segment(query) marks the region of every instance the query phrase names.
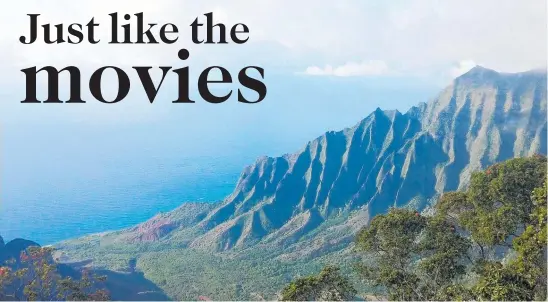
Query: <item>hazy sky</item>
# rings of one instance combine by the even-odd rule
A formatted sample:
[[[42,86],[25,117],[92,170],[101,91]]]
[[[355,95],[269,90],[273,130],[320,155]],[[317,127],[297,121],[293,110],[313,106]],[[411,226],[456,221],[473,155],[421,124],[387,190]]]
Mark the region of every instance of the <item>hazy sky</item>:
[[[2,95],[6,98],[22,99],[24,95],[24,76],[19,70],[31,66],[53,65],[60,68],[69,65],[77,65],[83,70],[84,78],[100,66],[115,65],[131,70],[130,65],[167,65],[179,67],[189,64],[194,75],[209,65],[222,65],[236,70],[247,65],[258,65],[265,68],[268,82],[275,77],[280,82],[322,77],[333,78],[353,78],[390,80],[395,87],[410,80],[428,84],[434,91],[477,64],[500,71],[513,72],[546,66],[546,12],[545,1],[534,0],[526,1],[476,0],[442,1],[404,0],[398,1],[295,1],[275,0],[253,1],[156,1],[142,0],[120,1],[91,1],[53,0],[49,1],[16,1],[0,12],[3,28],[0,34],[0,57],[3,67],[0,73]],[[171,45],[110,45],[106,43],[110,29],[107,15],[112,12],[127,13],[145,12],[145,21],[153,23],[175,23],[179,28],[179,41]],[[46,45],[42,43],[23,45],[18,41],[20,35],[28,35],[28,13],[40,13],[40,21],[55,23],[87,23],[92,16],[99,23],[98,36],[104,42],[93,46],[85,42],[78,45]],[[228,25],[243,22],[250,27],[250,41],[242,45],[192,45],[190,38],[190,24],[194,18],[208,12],[213,12],[216,19]],[[150,106],[119,104],[106,110],[103,106],[88,105],[75,109],[53,109],[57,111],[70,110],[72,115],[83,112],[79,119],[97,119],[92,114],[146,118],[152,115]],[[4,120],[28,117],[35,119],[34,111],[53,111],[42,108],[30,108],[15,101],[3,101]],[[405,109],[419,100],[400,103],[396,98],[393,104],[384,104],[389,108]],[[181,47],[190,49],[190,58],[184,62],[178,61],[177,52]],[[136,85],[131,91],[140,98],[144,96],[142,89]],[[289,96],[292,88],[279,84]],[[310,91],[310,97],[314,98],[318,91]],[[152,111],[172,110],[156,108]]]
[[[307,127],[298,114],[291,120],[291,113],[305,111],[321,120],[311,124],[325,125],[312,131],[318,134],[328,129],[349,126],[376,108],[407,110],[410,106],[433,97],[439,89],[477,64],[503,72],[515,72],[546,66],[547,42],[545,0],[518,1],[484,0],[435,1],[431,0],[369,1],[348,0],[332,1],[296,1],[274,0],[252,1],[182,1],[168,0],[88,1],[52,0],[48,1],[16,1],[0,12],[3,29],[0,33],[0,61],[3,67],[0,73],[0,118],[5,123],[57,123],[154,122],[175,116],[188,125],[206,121],[228,125],[241,125],[254,117],[262,121],[283,117],[286,121],[263,126],[295,128]],[[265,69],[268,90],[267,99],[256,105],[237,104],[234,99],[220,105],[201,104],[182,106],[171,105],[176,89],[174,77],[167,78],[154,105],[150,105],[131,66],[189,66],[193,77],[191,84],[194,91],[197,76],[206,66],[219,65],[227,67],[234,73],[247,65],[258,65]],[[21,68],[50,65],[60,68],[70,65],[80,66],[83,76],[83,92],[88,104],[81,106],[19,104],[24,97],[25,80]],[[175,23],[179,29],[179,41],[171,45],[108,45],[110,29],[109,14],[113,12],[130,13],[145,12],[145,23]],[[95,46],[85,42],[77,45],[47,45],[40,41],[30,45],[20,44],[19,37],[29,32],[29,13],[40,13],[40,23],[87,23],[93,16],[98,23],[97,36],[103,41]],[[87,89],[86,80],[95,69],[106,65],[114,65],[125,69],[133,80],[131,92],[127,99],[117,105],[105,105],[92,100]],[[195,18],[211,11],[216,19],[226,24],[245,23],[250,28],[249,41],[241,45],[193,45],[190,38],[190,24]],[[190,58],[183,62],[176,57],[180,48],[190,49]],[[113,76],[103,79],[106,92],[113,89]],[[44,77],[39,77],[39,96],[45,96]],[[61,96],[68,95],[68,85],[62,85]],[[153,77],[160,77],[159,70],[152,70]]]
[[[193,48],[191,58],[205,61],[241,63],[253,54],[253,61],[270,64],[269,68],[286,67],[294,72],[303,71],[310,66],[324,67],[329,65],[340,72],[323,72],[338,75],[377,75],[390,73],[419,75],[453,71],[444,68],[459,67],[460,62],[466,66],[471,61],[502,71],[518,71],[544,65],[546,58],[546,12],[545,1],[534,0],[524,1],[484,0],[436,1],[432,0],[368,1],[347,0],[335,1],[296,1],[274,0],[252,1],[153,1],[143,0],[121,1],[18,1],[0,12],[4,29],[0,35],[4,62],[17,65],[30,62],[57,63],[75,62],[92,65],[110,61],[130,64],[163,62],[176,57],[176,49],[183,47]],[[40,44],[31,47],[18,44],[18,37],[27,31],[27,13],[41,13],[43,22],[86,23],[93,16],[100,22],[100,36],[106,37],[108,31],[107,14],[116,11],[122,13],[144,12],[147,22],[172,22],[179,26],[181,33],[179,42],[171,46],[136,46],[114,47],[108,44],[92,45],[45,46]],[[242,22],[248,25],[251,31],[249,44],[240,47],[229,56],[202,58],[209,52],[214,52],[215,46],[192,47],[189,37],[189,25],[195,17],[213,11],[215,18],[228,24]]]

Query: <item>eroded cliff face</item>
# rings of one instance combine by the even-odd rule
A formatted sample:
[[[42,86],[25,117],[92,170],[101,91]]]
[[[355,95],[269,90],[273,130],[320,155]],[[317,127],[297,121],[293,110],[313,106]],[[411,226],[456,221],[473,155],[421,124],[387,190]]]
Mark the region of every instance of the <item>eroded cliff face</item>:
[[[243,171],[235,190],[221,205],[210,212],[199,225],[207,232],[194,240],[190,246],[224,250],[248,245],[266,239],[272,240],[275,234],[292,235],[294,241],[315,228],[328,218],[357,210],[367,212],[367,218],[385,212],[392,206],[411,206],[422,209],[439,194],[445,191],[461,189],[467,185],[472,172],[508,158],[532,155],[536,153],[546,154],[546,74],[534,71],[516,74],[503,74],[477,66],[466,74],[458,78],[435,99],[411,109],[405,114],[395,111],[383,111],[378,109],[355,126],[338,132],[329,132],[310,142],[300,152],[275,158],[263,157]]]
[[[319,255],[349,242],[355,232],[368,223],[371,218],[393,207],[409,206],[422,210],[442,192],[460,189],[467,185],[472,172],[482,169],[491,164],[515,157],[547,153],[547,120],[546,73],[533,71],[514,74],[502,74],[478,66],[456,80],[429,103],[422,103],[405,113],[378,109],[353,127],[336,132],[328,132],[309,143],[299,152],[278,157],[262,157],[243,171],[233,193],[220,203],[207,205],[186,204],[174,212],[158,216],[134,228],[112,234],[115,239],[132,242],[149,241],[177,241],[178,246],[223,251],[254,246],[282,248],[287,252],[281,256],[291,258],[293,251],[298,254]]]
[[[444,90],[439,97],[428,104],[423,114],[422,121],[425,129],[439,140],[443,151],[450,159],[442,166],[436,187],[436,191],[456,190],[466,185],[472,172],[491,164],[511,158],[532,155],[536,153],[546,154],[546,103],[546,74],[533,71],[516,74],[502,74],[480,67],[476,67],[468,73],[455,80],[453,84]]]

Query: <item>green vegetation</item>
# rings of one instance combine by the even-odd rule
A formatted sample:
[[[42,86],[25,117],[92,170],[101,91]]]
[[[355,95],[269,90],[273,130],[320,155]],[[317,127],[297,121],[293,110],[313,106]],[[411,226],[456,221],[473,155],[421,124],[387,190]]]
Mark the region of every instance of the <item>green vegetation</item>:
[[[340,131],[331,131],[306,144],[300,151],[275,158],[263,157],[243,170],[232,194],[217,203],[183,203],[178,209],[160,214],[134,227],[65,241],[56,245],[58,258],[65,262],[87,265],[108,272],[108,287],[114,300],[153,300],[163,291],[174,300],[195,300],[202,296],[218,300],[245,300],[274,299],[291,280],[301,280],[290,285],[294,294],[306,292],[299,286],[323,286],[317,275],[325,265],[340,267],[340,275],[348,278],[360,296],[367,298],[369,293],[378,293],[383,299],[542,299],[545,290],[546,228],[545,194],[546,160],[540,157],[512,160],[492,167],[482,173],[470,174],[478,168],[500,160],[537,152],[546,153],[546,73],[501,74],[477,66],[429,102],[412,108],[406,113],[378,109],[353,127]],[[421,211],[448,189],[469,187],[466,191],[446,193],[432,211],[414,212]],[[120,288],[131,291],[129,296],[120,294]],[[390,207],[411,209],[390,211]]]
[[[98,301],[109,300],[109,295],[106,290],[99,288],[100,284],[105,281],[105,277],[99,277],[93,276],[87,271],[82,272],[80,278],[62,277],[57,263],[52,260],[52,249],[33,246],[21,252],[20,259],[13,259],[7,262],[7,266],[0,267],[0,300],[29,300],[50,301],[63,300],[82,301],[87,300]]]
[[[466,192],[452,192],[444,194],[435,207],[435,214],[427,216],[405,209],[392,209],[386,214],[375,217],[370,224],[359,233],[356,240],[357,250],[366,253],[374,260],[366,264],[359,264],[358,269],[364,280],[382,295],[395,300],[546,300],[546,157],[535,156],[530,158],[515,159],[490,167],[486,171],[473,174],[470,186]]]
[[[349,229],[341,227],[341,220],[360,223],[365,216],[342,215],[328,220],[293,244],[284,245],[276,242],[262,242],[244,248],[218,252],[188,246],[189,239],[196,234],[194,228],[178,230],[155,242],[129,242],[122,239],[129,233],[119,232],[89,236],[59,245],[62,255],[73,261],[92,260],[94,268],[131,272],[133,269],[158,286],[171,298],[177,300],[195,300],[202,295],[216,300],[271,300],[279,297],[289,300],[341,300],[373,296],[397,300],[521,300],[544,299],[546,288],[546,158],[537,156],[506,161],[474,174],[466,191],[444,193],[429,215],[410,209],[393,209],[372,219],[369,225],[358,233],[354,244],[338,239],[355,237]]]
[[[469,189],[462,192],[449,192],[443,195],[431,215],[424,215],[414,210],[393,208],[386,214],[377,216],[364,228],[357,234],[355,250],[366,259],[356,266],[358,272],[367,285],[374,290],[374,295],[393,300],[546,300],[547,208],[546,157],[535,156],[530,158],[514,159],[489,167],[485,172],[473,173]],[[337,268],[327,267],[317,276],[299,278],[287,285],[282,292],[283,300],[351,300],[355,295],[355,290],[346,278],[339,274]]]
[[[437,217],[428,218],[421,215],[417,212],[404,209],[393,209],[386,215],[377,216],[367,228],[360,232],[357,238],[357,249],[372,254],[375,260],[373,265],[359,264],[358,269],[364,279],[369,281],[371,286],[379,288],[385,288],[391,300],[439,300],[445,297],[439,296],[438,289],[444,289],[452,285],[452,280],[463,274],[465,270],[462,264],[466,252],[470,245],[467,239],[460,236],[450,224]]]
[[[356,291],[348,279],[340,274],[340,269],[332,266],[327,266],[317,275],[297,279],[284,288],[281,294],[281,300],[286,301],[311,301],[315,300],[328,301],[339,301],[354,300],[356,295]]]
[[[127,270],[131,259],[137,259],[136,268],[139,272],[143,272],[145,277],[158,286],[173,300],[196,300],[200,296],[206,296],[215,300],[269,300],[276,299],[279,292],[294,276],[304,276],[319,272],[327,264],[339,265],[344,268],[351,267],[352,255],[327,255],[311,259],[305,258],[296,260],[286,261],[278,257],[285,251],[281,249],[275,251],[268,249],[250,249],[236,252],[214,253],[205,250],[177,248],[164,246],[156,250],[155,244],[151,244],[148,251],[135,252],[130,244],[125,251],[123,248],[110,250],[110,246],[95,250],[94,267],[99,268],[119,267],[123,270]],[[79,255],[85,255],[82,259],[89,256],[77,250],[71,250],[70,258],[75,258]],[[349,274],[348,270],[344,270],[343,274]]]
[[[320,228],[315,236],[298,242],[299,246],[268,243],[254,245],[249,248],[218,252],[205,248],[190,248],[184,243],[189,241],[189,237],[196,237],[195,232],[186,233],[189,229],[177,230],[165,238],[152,242],[129,242],[121,240],[127,232],[123,231],[84,237],[57,245],[59,257],[74,262],[91,262],[92,268],[111,270],[124,273],[131,272],[131,261],[136,260],[135,271],[160,288],[173,300],[195,300],[204,295],[215,300],[275,300],[282,288],[294,278],[318,273],[327,264],[340,266],[342,274],[353,275],[351,268],[357,257],[346,247],[352,242],[353,234],[343,228],[329,229],[329,220],[325,227]],[[116,293],[114,289],[110,291],[114,299]],[[326,245],[333,250],[322,250]],[[342,237],[348,237],[344,241],[338,242]],[[310,249],[306,251],[299,247]],[[109,276],[109,283],[113,279]]]

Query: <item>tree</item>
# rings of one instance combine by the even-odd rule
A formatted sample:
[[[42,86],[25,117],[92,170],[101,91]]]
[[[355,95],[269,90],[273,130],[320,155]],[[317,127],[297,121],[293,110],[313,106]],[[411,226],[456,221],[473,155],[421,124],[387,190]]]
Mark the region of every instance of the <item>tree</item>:
[[[467,192],[445,194],[436,206],[438,211],[456,221],[470,236],[474,244],[478,246],[480,252],[474,264],[474,270],[479,276],[476,282],[471,289],[477,299],[494,300],[546,300],[546,251],[547,247],[546,216],[546,157],[536,156],[527,158],[513,159],[490,167],[484,172],[474,173],[470,187]],[[501,258],[501,252],[506,250],[509,260],[504,263]]]
[[[369,226],[362,230],[357,236],[356,243],[357,248],[367,254],[373,263],[368,265],[362,263],[358,265],[358,270],[363,278],[370,286],[384,290],[390,300],[429,300],[439,298],[440,291],[452,285],[454,279],[465,273],[465,265],[466,253],[470,245],[469,241],[457,232],[454,226],[439,216],[427,217],[408,209],[392,209],[385,215],[380,215],[374,218]]]
[[[480,300],[501,301],[531,301],[534,297],[534,289],[530,282],[521,274],[497,261],[483,261],[476,265],[476,272],[481,276],[471,289],[475,297]]]
[[[449,222],[442,216],[437,215],[432,217],[427,217],[427,225],[420,237],[418,243],[420,260],[416,266],[423,280],[423,289],[428,297],[434,297],[438,300],[442,299],[447,292],[446,288],[452,286],[455,280],[466,273],[466,264],[469,263],[467,253],[471,245],[470,241],[459,233],[454,225]],[[441,289],[443,293],[440,298],[439,293]]]
[[[541,156],[526,158],[514,159],[489,167],[486,171],[473,173],[470,186],[466,191],[444,193],[436,205],[433,216],[424,217],[417,212],[404,209],[391,209],[387,214],[377,216],[356,237],[356,246],[373,262],[359,264],[359,270],[365,281],[374,287],[380,289],[392,300],[546,300],[546,280],[547,232],[546,228],[547,210],[546,158]],[[468,276],[468,282],[462,281],[464,276]]]
[[[372,265],[360,264],[357,269],[369,285],[376,288],[380,287],[386,289],[391,300],[413,300],[422,299],[421,294],[417,291],[419,279],[413,268],[414,260],[419,250],[416,240],[418,235],[422,232],[426,225],[426,218],[417,212],[404,209],[391,209],[388,214],[376,216],[371,222],[370,226],[362,230],[357,236],[356,245],[357,249],[368,253],[374,260]]]
[[[343,277],[340,273],[339,268],[331,266],[326,266],[318,275],[299,278],[293,281],[282,290],[281,296],[281,300],[286,301],[341,301],[354,300],[356,293],[356,291],[347,278]]]
[[[58,264],[53,261],[52,256],[53,249],[46,247],[31,247],[26,250],[21,252],[19,259],[8,261],[8,266],[0,267],[0,299],[17,300],[38,300],[43,301],[66,300],[109,300],[108,292],[99,288],[100,283],[104,282],[106,278],[94,276],[87,271],[81,272],[81,278],[77,279],[70,277],[62,277],[58,270]]]
[[[455,219],[469,233],[471,238],[480,250],[481,257],[485,259],[490,257],[489,253],[500,247],[512,248],[511,239],[517,237],[516,232],[524,228],[529,221],[534,205],[530,195],[535,188],[542,187],[546,178],[546,158],[538,155],[533,157],[512,159],[489,167],[483,172],[477,172],[472,175],[470,186],[466,192],[445,193],[435,208],[444,214],[448,214]]]
[[[540,188],[533,190],[533,197],[534,209],[530,217],[530,222],[526,227],[524,232],[518,237],[513,240],[513,247],[517,254],[516,259],[510,263],[510,267],[525,278],[533,287],[535,293],[534,300],[546,300],[547,284],[547,232],[547,193],[548,183],[545,181],[544,185]]]
[[[520,278],[520,284],[522,288],[522,292],[526,292],[527,297],[537,300],[546,300],[546,285],[547,277],[546,273],[547,247],[547,183],[545,182],[543,186],[533,191],[533,201],[534,207],[530,217],[530,221],[526,226],[524,232],[513,240],[512,244],[517,256],[508,263],[507,270],[511,272],[514,279]],[[505,282],[511,284],[517,282]],[[503,271],[503,268],[498,269]]]

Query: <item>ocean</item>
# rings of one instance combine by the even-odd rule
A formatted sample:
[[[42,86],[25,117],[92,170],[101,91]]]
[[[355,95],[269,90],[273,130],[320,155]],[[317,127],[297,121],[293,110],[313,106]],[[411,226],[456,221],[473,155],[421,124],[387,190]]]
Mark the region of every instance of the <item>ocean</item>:
[[[117,126],[115,131],[108,127],[80,127],[76,129],[60,129],[55,126],[43,126],[38,129],[18,128],[3,132],[0,189],[0,235],[6,240],[21,238],[32,240],[44,245],[92,233],[121,229],[144,221],[160,212],[170,211],[188,201],[212,202],[220,200],[232,192],[243,168],[252,163],[261,155],[281,155],[285,149],[292,151],[304,141],[299,139],[289,146],[274,139],[253,139],[254,144],[249,144],[245,138],[240,139],[225,137],[217,142],[212,139],[216,134],[197,134],[174,131],[168,132],[164,126],[143,128]]]
[[[213,202],[221,200],[233,191],[243,167],[253,163],[257,157],[265,155],[277,156],[300,149],[312,135],[304,134],[291,136],[271,135],[245,136],[223,135],[220,130],[208,134],[206,130],[198,133],[170,130],[164,125],[155,127],[143,126],[89,127],[75,124],[70,127],[61,128],[55,125],[43,125],[39,128],[17,127],[3,132],[1,150],[0,203],[0,235],[6,240],[21,238],[32,240],[45,245],[88,234],[121,229],[140,223],[159,213],[173,210],[186,201]]]
[[[182,158],[174,162],[151,162],[137,166],[118,167],[112,166],[102,170],[103,177],[97,177],[69,174],[40,181],[29,179],[33,184],[30,188],[5,182],[1,205],[0,234],[6,240],[21,238],[32,240],[44,245],[87,234],[124,228],[142,222],[160,212],[169,211],[188,201],[210,202],[220,200],[232,191],[242,167],[237,161],[224,158]]]
[[[380,106],[386,109],[399,109],[403,111],[432,94],[434,87],[399,78],[399,85],[394,85],[394,80],[364,80],[312,79],[295,76],[277,79],[270,76],[269,99],[260,104],[247,106],[233,102],[215,105],[202,102],[185,106],[177,106],[168,102],[150,104],[145,100],[136,99],[119,106],[90,103],[83,106],[54,105],[22,106],[17,98],[5,92],[0,93],[0,99],[10,100],[0,104],[0,234],[5,240],[24,238],[44,245],[92,233],[121,229],[142,222],[158,213],[171,210],[188,201],[210,202],[219,200],[231,193],[243,168],[252,163],[260,156],[276,156],[297,151],[309,141],[329,130],[338,130],[352,126]]]

